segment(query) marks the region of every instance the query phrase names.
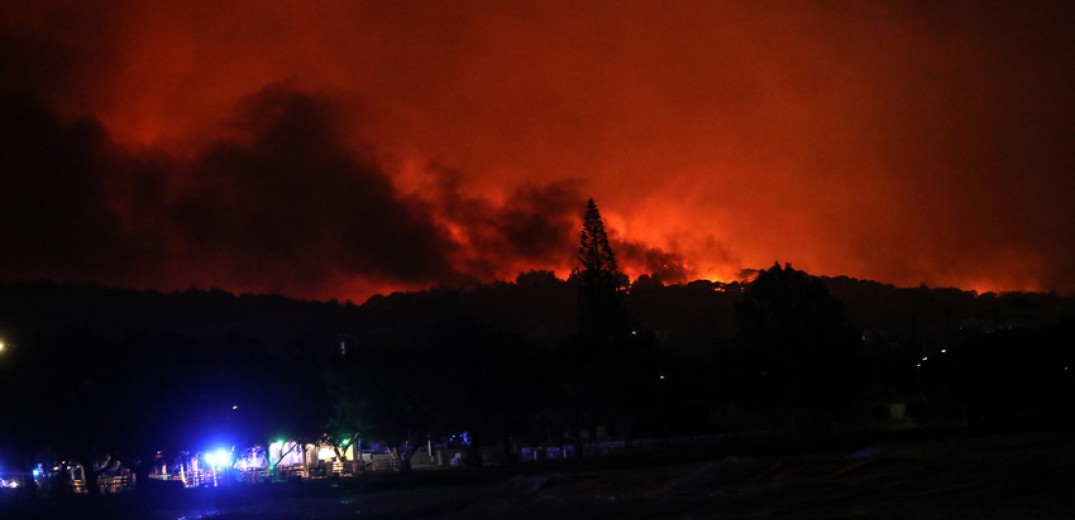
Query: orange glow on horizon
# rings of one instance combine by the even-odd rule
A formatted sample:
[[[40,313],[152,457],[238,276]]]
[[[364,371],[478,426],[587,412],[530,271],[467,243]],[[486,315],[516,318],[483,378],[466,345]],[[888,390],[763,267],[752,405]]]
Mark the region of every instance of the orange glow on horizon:
[[[562,279],[571,274],[584,199],[594,196],[612,233],[623,272],[633,279],[655,271],[671,282],[738,279],[742,271],[786,262],[817,275],[844,275],[903,286],[955,286],[980,291],[1044,290],[1075,291],[1072,205],[1071,106],[1071,57],[1052,50],[1072,47],[1071,31],[1056,27],[1054,8],[1017,6],[773,3],[633,2],[611,9],[600,3],[377,2],[240,0],[225,3],[201,1],[117,6],[77,1],[60,6],[4,6],[0,12],[0,34],[43,54],[25,66],[19,87],[41,98],[69,124],[84,116],[98,120],[117,149],[101,153],[130,156],[132,193],[158,188],[163,212],[139,219],[140,201],[111,176],[102,182],[133,250],[160,263],[142,273],[48,265],[29,275],[167,288],[218,285],[227,289],[362,301],[374,293],[514,278],[529,269],[549,269]],[[334,142],[308,145],[315,154],[347,151],[359,183],[320,170],[302,173],[333,187],[305,190],[299,175],[279,189],[266,189],[288,218],[259,213],[242,184],[219,196],[229,160],[264,169],[289,158],[273,155],[277,142],[299,142],[317,130]],[[330,115],[289,120],[299,130],[281,137],[270,132],[287,104],[262,103],[265,91],[308,96]],[[382,231],[378,212],[406,221],[407,243],[428,243],[430,259],[395,253],[352,242],[392,240],[399,230]],[[231,242],[251,236],[249,250],[231,251]],[[308,239],[324,227],[345,237]],[[230,236],[203,230],[231,223]],[[274,265],[251,273],[251,258]],[[168,228],[164,247],[147,245]],[[178,218],[188,218],[184,233],[175,230]],[[265,145],[253,151],[256,133]]]

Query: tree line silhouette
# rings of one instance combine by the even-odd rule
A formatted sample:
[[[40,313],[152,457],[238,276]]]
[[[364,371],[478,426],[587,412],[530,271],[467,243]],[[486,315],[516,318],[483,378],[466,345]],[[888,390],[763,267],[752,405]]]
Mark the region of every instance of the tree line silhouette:
[[[469,463],[480,464],[476,446],[502,446],[510,458],[520,443],[569,443],[605,437],[623,439],[757,430],[816,431],[875,426],[891,404],[906,406],[908,416],[924,426],[1011,425],[1072,419],[1075,298],[1053,294],[978,294],[954,289],[902,288],[847,278],[820,278],[779,263],[731,283],[701,281],[669,286],[645,275],[631,283],[619,272],[596,204],[591,199],[583,219],[578,266],[567,281],[542,270],[521,274],[515,281],[378,296],[361,305],[195,290],[168,294],[44,282],[0,286],[0,332],[13,346],[0,353],[0,462],[25,467],[34,461],[73,460],[103,470],[118,460],[145,472],[156,451],[196,450],[214,442],[244,446],[277,438],[359,438],[384,444],[406,469],[415,450],[466,431],[470,444]]]

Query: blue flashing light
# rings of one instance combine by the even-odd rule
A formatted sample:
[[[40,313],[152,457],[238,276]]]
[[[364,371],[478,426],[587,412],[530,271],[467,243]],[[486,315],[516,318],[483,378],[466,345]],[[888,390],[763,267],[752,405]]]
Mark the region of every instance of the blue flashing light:
[[[35,468],[32,470],[32,474],[34,478],[36,478],[40,477],[41,473],[41,471],[39,468]]]
[[[226,467],[230,465],[231,455],[227,450],[219,449],[214,452],[205,453],[204,456],[206,463],[215,468],[220,467]]]

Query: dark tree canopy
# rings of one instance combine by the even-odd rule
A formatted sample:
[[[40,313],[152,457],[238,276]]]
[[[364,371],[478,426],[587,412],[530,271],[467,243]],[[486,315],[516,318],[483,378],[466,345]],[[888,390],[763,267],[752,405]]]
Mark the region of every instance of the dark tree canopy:
[[[759,272],[751,283],[698,281],[670,286],[643,276],[626,292],[595,203],[589,202],[576,269],[568,282],[547,271],[524,272],[514,283],[498,282],[462,290],[446,288],[374,298],[361,306],[195,290],[167,294],[50,283],[0,285],[0,368],[0,459],[9,469],[49,460],[116,461],[146,472],[159,449],[170,455],[222,445],[244,446],[284,437],[310,440],[324,433],[338,440],[354,436],[405,453],[432,437],[434,443],[464,431],[480,445],[562,441],[602,432],[623,438],[779,427],[872,424],[877,409],[900,402],[919,424],[1000,425],[1029,418],[1071,421],[1075,396],[1075,297],[1050,294],[979,294],[954,289],[904,288],[847,278],[819,278],[780,264]],[[584,334],[577,334],[576,319],[582,310]],[[349,338],[345,355],[338,348],[342,336]]]
[[[735,308],[742,337],[749,342],[770,347],[787,346],[821,342],[845,322],[842,304],[831,297],[823,282],[803,271],[796,270],[786,263],[783,268],[778,263],[759,274],[744,293],[742,300]]]
[[[830,296],[822,280],[786,265],[782,267],[777,263],[757,276],[744,293],[735,310],[739,328],[739,344],[743,348],[755,391],[754,399],[763,407],[794,416],[807,411],[815,417],[831,419],[839,411],[844,403],[854,397],[856,372],[854,367],[858,334],[845,322],[842,304]]]

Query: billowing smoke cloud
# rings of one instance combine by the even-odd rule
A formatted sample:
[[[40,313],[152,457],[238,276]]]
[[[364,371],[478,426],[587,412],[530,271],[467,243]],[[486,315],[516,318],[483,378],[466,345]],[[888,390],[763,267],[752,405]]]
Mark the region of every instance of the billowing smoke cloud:
[[[292,291],[304,287],[328,288],[342,277],[358,276],[391,282],[421,283],[452,282],[462,275],[449,264],[455,246],[431,221],[422,205],[399,195],[385,172],[371,159],[362,160],[344,146],[336,106],[325,100],[277,86],[268,88],[245,102],[237,125],[244,140],[214,143],[189,168],[190,177],[184,180],[169,214],[182,243],[178,256],[191,258],[196,266],[225,261],[219,284],[259,285],[277,279],[282,285],[273,289]]]
[[[528,268],[571,269],[580,200],[593,195],[620,238],[619,253],[629,273],[656,271],[670,281],[696,276],[725,277],[779,260],[819,274],[844,274],[902,284],[958,285],[977,289],[1075,289],[1075,247],[1068,236],[1075,219],[1075,161],[1069,137],[1075,134],[1075,36],[1071,4],[957,1],[940,3],[826,2],[483,2],[204,1],[135,3],[73,1],[57,3],[10,2],[0,5],[0,90],[7,96],[4,144],[5,179],[3,239],[15,246],[0,263],[7,277],[47,276],[173,287],[193,284],[343,297],[378,290],[503,278]]]
[[[436,209],[440,220],[466,248],[469,253],[461,261],[466,270],[485,280],[510,276],[505,267],[515,268],[523,258],[533,266],[548,268],[561,268],[573,259],[574,247],[571,238],[579,226],[578,208],[585,208],[585,198],[580,195],[578,182],[566,181],[540,186],[525,185],[516,189],[502,204],[482,197],[467,196],[462,190],[463,173],[448,169],[436,169],[438,180],[435,193]]]
[[[618,254],[619,262],[625,265],[629,274],[638,275],[647,274],[664,283],[673,284],[684,283],[695,278],[697,274],[696,270],[679,254],[662,250],[655,247],[649,247],[642,243],[636,241],[614,240],[611,245],[613,250]]]
[[[122,231],[123,220],[111,206],[111,193],[131,187],[123,178],[130,173],[100,125],[91,119],[82,119],[69,124],[61,124],[46,107],[33,98],[9,95],[0,99],[0,203],[0,265],[6,278],[31,276],[54,277],[65,273],[80,272],[89,278],[110,277],[120,270],[116,268],[125,257],[135,255],[136,243],[128,240]]]
[[[298,92],[285,85],[274,85],[244,100],[233,124],[233,138],[214,142],[192,157],[172,156],[160,151],[129,152],[114,144],[98,123],[90,118],[63,124],[48,108],[32,98],[8,97],[0,105],[4,177],[0,197],[0,230],[7,253],[0,261],[7,279],[49,278],[171,288],[196,285],[312,296],[338,295],[357,278],[375,289],[466,283],[511,277],[529,266],[561,268],[570,262],[578,210],[584,206],[576,182],[520,187],[501,203],[461,193],[459,172],[434,168],[440,188],[426,198],[401,194],[373,158],[365,158],[345,144],[336,105],[325,97]]]

